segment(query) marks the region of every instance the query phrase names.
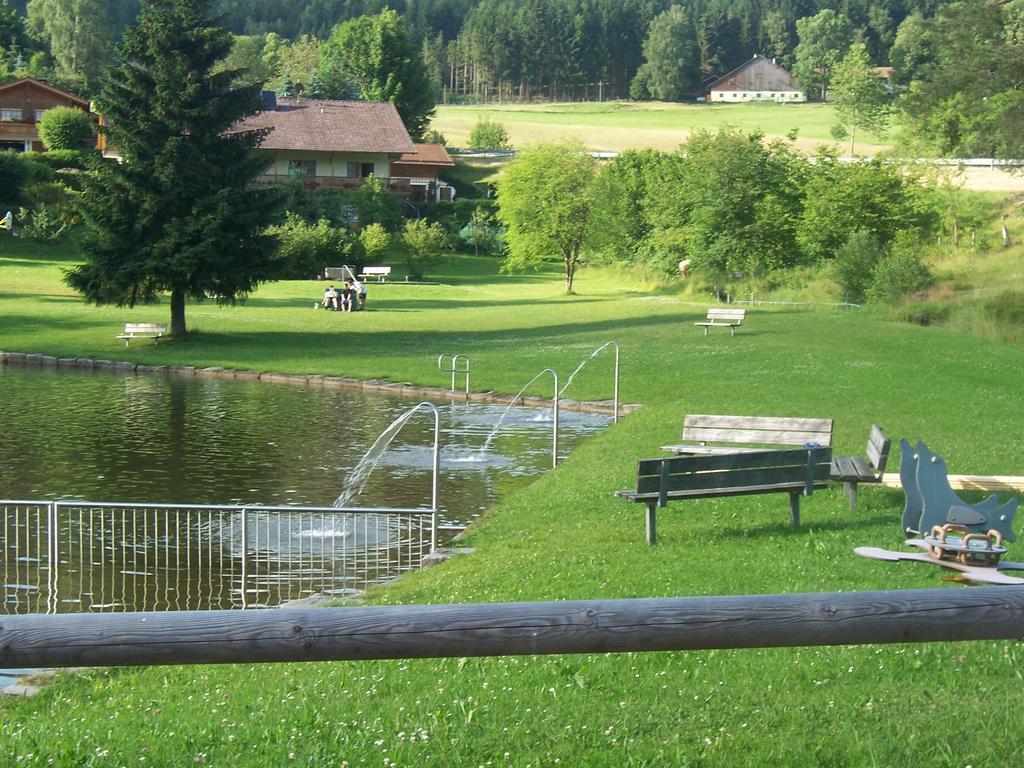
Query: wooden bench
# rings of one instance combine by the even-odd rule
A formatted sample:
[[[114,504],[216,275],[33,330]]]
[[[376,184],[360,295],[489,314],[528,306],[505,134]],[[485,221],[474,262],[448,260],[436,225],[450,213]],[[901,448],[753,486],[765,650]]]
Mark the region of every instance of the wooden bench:
[[[781,492],[790,494],[790,523],[796,528],[799,524],[799,499],[801,495],[811,495],[814,489],[825,487],[829,477],[832,456],[830,447],[818,447],[784,450],[768,450],[723,454],[646,459],[638,462],[636,490],[616,491],[615,496],[647,505],[646,532],[648,544],[655,544],[655,510],[674,500]]]
[[[159,343],[159,338],[166,334],[166,330],[167,326],[165,324],[143,323],[126,323],[123,332],[116,337],[119,339],[124,339],[126,348],[132,339],[137,338],[153,338],[155,343]]]
[[[708,309],[707,317],[705,321],[694,322],[695,326],[704,326],[704,335],[708,334],[709,328],[714,327],[729,327],[731,335],[735,335],[735,329],[740,326],[745,316],[745,309],[723,308],[713,308]]]
[[[691,442],[662,446],[662,450],[679,454],[707,454],[761,451],[767,447],[792,446],[810,446],[831,447],[833,423],[832,419],[820,419],[690,414],[684,418],[682,440]]]
[[[849,500],[851,512],[856,512],[857,496],[857,487],[859,483],[881,484],[892,442],[878,425],[872,424],[866,448],[867,457],[855,456],[837,456],[833,458],[831,476],[831,481],[844,483],[844,492]]]
[[[378,282],[384,282],[390,275],[392,267],[388,266],[364,266],[362,271],[357,277],[366,279],[373,278]]]

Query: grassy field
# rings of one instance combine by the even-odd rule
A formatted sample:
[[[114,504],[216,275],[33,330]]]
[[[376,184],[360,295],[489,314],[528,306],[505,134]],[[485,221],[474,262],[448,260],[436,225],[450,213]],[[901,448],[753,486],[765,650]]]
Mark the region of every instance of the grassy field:
[[[242,307],[189,306],[196,334],[186,341],[124,348],[114,337],[125,320],[166,321],[167,308],[89,308],[59,284],[59,268],[72,263],[73,251],[42,252],[7,240],[0,255],[0,349],[115,359],[374,377],[443,386],[435,361],[439,352],[461,352],[473,360],[474,389],[513,392],[545,366],[566,373],[599,344],[615,339],[622,347],[622,399],[645,406],[581,447],[559,468],[493,509],[467,536],[477,551],[367,595],[368,603],[412,604],[966,587],[942,582],[937,568],[881,563],[855,557],[854,545],[900,546],[901,493],[865,488],[855,515],[835,488],[804,501],[801,530],[789,529],[786,498],[775,495],[676,503],[659,515],[659,545],[644,543],[642,510],[611,495],[634,482],[635,460],[678,438],[683,416],[690,412],[832,417],[836,422],[836,451],[861,453],[871,422],[882,424],[892,437],[924,438],[955,472],[1021,474],[1024,463],[1020,385],[1024,345],[980,339],[946,330],[892,322],[879,313],[751,309],[740,333],[703,336],[692,324],[707,308],[684,301],[678,289],[655,290],[620,274],[586,269],[578,276],[577,296],[564,296],[557,273],[498,277],[494,261],[456,257],[435,271],[439,286],[371,285],[368,313],[349,315],[311,310],[323,284],[298,282],[267,285]],[[1024,762],[1024,732],[1019,725],[1022,649],[1013,641],[944,644],[250,666],[168,668],[72,673],[34,699],[0,701],[0,753],[11,766],[555,766],[1016,766]],[[572,397],[609,398],[610,360],[597,358],[578,377]]]
[[[479,118],[486,118],[502,123],[508,131],[512,144],[517,147],[574,136],[594,151],[620,151],[632,148],[653,148],[668,151],[676,149],[692,131],[730,125],[762,130],[767,137],[783,139],[794,130],[797,136],[795,146],[810,153],[821,143],[833,145],[841,152],[849,151],[849,142],[835,143],[829,131],[836,121],[832,106],[823,104],[678,104],[659,102],[590,102],[585,103],[518,104],[475,106],[439,106],[431,127],[441,131],[452,146],[466,146],[470,132]],[[857,143],[858,153],[872,155],[890,145],[866,141]]]

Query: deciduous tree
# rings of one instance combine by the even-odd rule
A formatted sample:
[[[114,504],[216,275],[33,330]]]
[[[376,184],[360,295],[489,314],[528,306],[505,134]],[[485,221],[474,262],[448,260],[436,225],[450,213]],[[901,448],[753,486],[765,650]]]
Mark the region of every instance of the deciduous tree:
[[[847,129],[851,138],[850,151],[854,153],[857,129],[866,131],[879,138],[885,138],[892,107],[892,99],[886,88],[882,77],[873,70],[864,44],[857,43],[852,46],[847,54],[835,67],[832,74],[830,97],[841,125]]]
[[[590,231],[596,161],[577,144],[542,144],[523,152],[504,172],[497,183],[498,218],[506,227],[507,254],[502,268],[507,271],[534,268],[550,258],[560,258],[564,267],[566,292],[571,292],[582,249]]]
[[[86,176],[81,212],[87,229],[81,241],[86,262],[66,273],[66,282],[94,303],[127,306],[156,301],[163,291],[170,294],[172,336],[186,334],[185,301],[214,294],[220,302],[232,303],[243,298],[261,282],[273,276],[273,239],[262,234],[278,204],[277,193],[250,185],[266,163],[253,152],[263,136],[258,132],[233,130],[239,119],[261,108],[257,89],[229,89],[236,73],[214,67],[230,51],[230,33],[208,22],[209,0],[147,0],[135,26],[127,29],[118,50],[118,62],[110,71],[97,103],[107,119],[110,143],[122,154],[122,163],[99,162]]]
[[[411,41],[401,19],[395,11],[385,10],[375,16],[364,16],[338,25],[320,48],[319,80],[327,93],[348,81],[354,83],[365,99],[373,101],[390,101],[394,104],[411,136],[417,140],[422,137],[434,113],[435,99],[434,90],[417,46]]]

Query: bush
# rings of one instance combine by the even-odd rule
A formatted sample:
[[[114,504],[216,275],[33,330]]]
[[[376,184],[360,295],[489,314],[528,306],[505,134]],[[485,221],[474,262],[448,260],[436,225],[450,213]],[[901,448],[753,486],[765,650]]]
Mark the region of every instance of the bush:
[[[36,126],[44,146],[47,150],[84,150],[96,145],[96,131],[94,122],[88,113],[78,108],[58,106],[45,111]]]
[[[39,242],[56,242],[62,238],[68,227],[67,223],[63,215],[55,208],[48,206],[41,206],[33,210],[22,208],[18,211],[17,218],[21,223],[20,236],[29,239]]]
[[[872,282],[867,292],[867,298],[872,302],[892,303],[911,293],[922,290],[933,283],[933,275],[923,260],[920,245],[904,237],[899,237],[889,253],[879,261],[875,268]]]
[[[360,268],[365,264],[380,264],[391,243],[391,235],[381,224],[370,224],[359,231],[358,240],[360,253],[363,263],[358,264]]]
[[[285,278],[299,279],[308,278],[321,273],[325,266],[344,263],[350,258],[352,246],[344,230],[333,227],[329,221],[321,219],[314,224],[308,223],[297,214],[289,211],[284,224],[271,227],[266,232],[278,239],[277,257],[280,275]]]
[[[872,233],[865,230],[858,230],[850,235],[847,240],[837,251],[834,266],[834,274],[836,281],[844,293],[847,302],[859,303],[864,301],[872,284],[875,268],[884,259],[884,252],[880,242]]]
[[[439,263],[442,249],[446,242],[446,236],[442,227],[437,223],[429,223],[422,219],[406,221],[401,240],[407,251],[407,263],[409,276],[415,279],[423,279],[426,275],[426,269]]]
[[[478,150],[498,150],[511,148],[508,134],[503,124],[481,117],[477,121],[469,136],[468,142],[471,149]]]
[[[23,201],[23,190],[32,178],[32,170],[29,160],[21,153],[5,151],[0,153],[0,205],[5,211],[9,208],[13,208]]]

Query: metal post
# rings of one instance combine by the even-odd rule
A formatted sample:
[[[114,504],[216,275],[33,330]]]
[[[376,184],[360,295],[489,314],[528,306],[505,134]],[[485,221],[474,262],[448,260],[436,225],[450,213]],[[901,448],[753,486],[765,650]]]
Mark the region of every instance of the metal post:
[[[432,479],[431,516],[431,553],[437,550],[437,533],[439,525],[438,502],[439,462],[440,418],[438,409],[430,403],[431,410],[433,410],[435,425],[432,466],[433,475]]]
[[[240,589],[243,610],[247,607],[247,555],[248,531],[248,517],[246,508],[242,508],[241,513],[241,574],[240,578],[241,582]]]
[[[552,468],[557,467],[558,449],[558,433],[559,411],[559,395],[558,374],[553,368],[545,368],[542,372],[550,372],[554,379],[553,410],[553,430],[552,453]]]

